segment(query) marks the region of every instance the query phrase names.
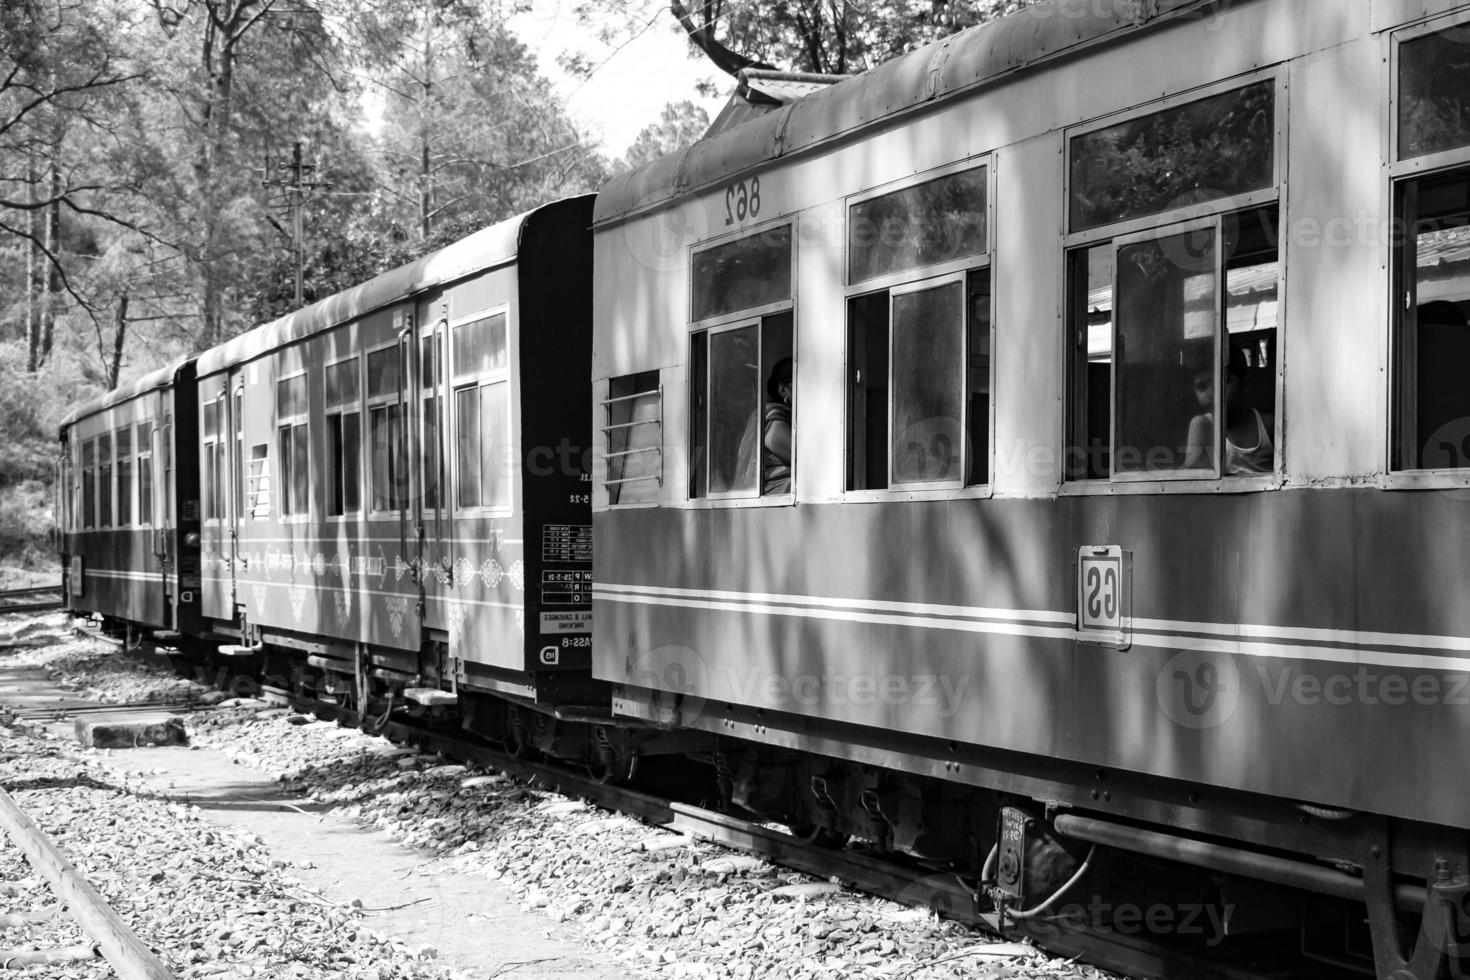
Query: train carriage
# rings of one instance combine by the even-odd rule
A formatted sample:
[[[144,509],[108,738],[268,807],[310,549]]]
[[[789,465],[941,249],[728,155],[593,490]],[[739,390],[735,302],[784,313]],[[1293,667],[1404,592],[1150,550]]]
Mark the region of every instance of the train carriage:
[[[375,712],[406,696],[428,706],[477,704],[473,692],[500,692],[531,706],[606,705],[606,690],[590,684],[590,480],[585,463],[590,313],[590,196],[551,204],[477,233],[454,245],[252,331],[201,356],[199,366],[205,615],[242,638],[227,654],[285,659],[296,680]]]
[[[196,431],[193,407],[196,365],[188,357],[78,406],[60,424],[59,524],[66,606],[75,613],[100,615],[108,628],[193,633],[201,626],[198,483],[191,475],[196,469]]]
[[[1465,372],[1470,363],[1470,4],[1455,0],[1085,3],[1056,0],[940,42],[799,100],[610,183],[596,200],[593,380],[602,450],[594,477],[594,675],[615,683],[614,709],[628,718],[725,737],[721,767],[736,803],[812,832],[853,833],[956,867],[999,851],[1008,900],[1021,911],[1048,895],[1019,877],[1028,833],[1080,856],[1090,845],[1194,865],[1178,889],[1212,888],[1230,936],[1298,929],[1307,956],[1387,978],[1462,970],[1470,798],[1454,773],[1469,741],[1470,415]],[[786,402],[793,442],[783,457],[769,435]],[[1240,884],[1247,877],[1284,886],[1268,899]]]

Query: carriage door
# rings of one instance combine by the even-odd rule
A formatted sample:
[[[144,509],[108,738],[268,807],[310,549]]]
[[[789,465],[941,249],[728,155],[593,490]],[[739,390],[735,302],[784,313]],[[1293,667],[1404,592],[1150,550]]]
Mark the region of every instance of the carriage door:
[[[225,436],[229,447],[226,454],[228,460],[227,499],[225,503],[227,529],[225,547],[229,562],[230,602],[231,613],[238,613],[240,602],[238,587],[244,560],[240,548],[240,533],[245,505],[245,487],[247,476],[244,463],[243,414],[244,380],[241,371],[238,367],[228,373]]]
[[[419,559],[421,563],[421,594],[426,594],[447,581],[451,568],[451,559],[446,546],[445,514],[440,492],[446,481],[447,451],[444,444],[445,432],[442,422],[442,408],[446,401],[444,361],[447,330],[447,304],[443,304],[442,315],[418,333],[416,389],[420,392],[420,410],[415,428],[418,445],[414,455],[416,476],[420,488],[418,518]],[[446,618],[440,603],[426,601],[424,619],[425,627],[444,629]]]

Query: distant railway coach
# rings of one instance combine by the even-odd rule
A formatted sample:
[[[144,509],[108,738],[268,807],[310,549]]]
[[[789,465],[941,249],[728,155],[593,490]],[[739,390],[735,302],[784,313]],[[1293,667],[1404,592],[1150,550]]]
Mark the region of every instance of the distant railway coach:
[[[196,473],[195,370],[193,358],[178,362],[77,407],[61,423],[58,524],[67,606],[73,610],[99,614],[117,626],[190,633],[200,629],[199,501]]]
[[[934,860],[969,861],[997,846],[1015,867],[1026,833],[1175,859],[1206,837],[1229,843],[1209,867],[1221,889],[1239,872],[1316,893],[1290,921],[1310,957],[1387,976],[1437,977],[1451,954],[1444,932],[1466,894],[1470,796],[1432,774],[1457,771],[1470,731],[1470,708],[1451,699],[1343,691],[1459,690],[1470,671],[1470,511],[1470,329],[1470,5],[1460,0],[1305,5],[1284,0],[1078,4],[1057,0],[956,36],[796,100],[771,94],[765,114],[610,183],[596,200],[594,382],[604,449],[595,480],[595,675],[616,684],[613,707],[626,717],[728,737],[723,761],[736,803],[815,833],[860,834]],[[1016,876],[1002,883],[1020,909],[1048,894]],[[1364,908],[1339,901],[1365,902],[1374,955],[1354,952]],[[1283,927],[1280,920],[1237,918],[1232,935]],[[1401,926],[1422,936],[1412,965],[1396,937]]]
[[[585,467],[590,314],[589,197],[547,205],[262,327],[205,354],[199,361],[204,613],[220,630],[240,633],[239,655],[293,653],[283,666],[352,702],[385,707],[406,696],[428,704],[474,702],[473,691],[502,691],[531,704],[597,701],[588,679],[591,553],[589,476]]]

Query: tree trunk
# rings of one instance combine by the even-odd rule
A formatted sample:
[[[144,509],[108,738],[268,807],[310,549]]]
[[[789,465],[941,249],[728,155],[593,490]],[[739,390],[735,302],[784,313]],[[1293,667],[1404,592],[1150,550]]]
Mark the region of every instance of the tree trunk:
[[[61,268],[54,262],[50,262],[48,270],[45,295],[41,311],[41,324],[37,368],[44,364],[52,351],[56,316],[62,290],[62,279]],[[52,202],[46,212],[46,236],[47,246],[53,256],[59,257],[61,253],[61,233],[60,202],[63,186],[58,161],[60,145],[59,139],[53,151],[50,168]]]
[[[115,330],[113,350],[113,354],[108,372],[108,391],[116,389],[120,373],[120,368],[125,342],[129,296],[125,291],[119,298],[115,322]]]
[[[38,207],[31,207],[27,216],[28,225],[25,328],[28,351],[27,369],[32,375],[38,371],[41,325],[41,311],[43,284],[45,280],[44,265],[46,259],[42,250],[43,228],[42,212]],[[41,178],[34,151],[27,151],[27,180],[29,200],[34,205],[40,201],[39,191]]]

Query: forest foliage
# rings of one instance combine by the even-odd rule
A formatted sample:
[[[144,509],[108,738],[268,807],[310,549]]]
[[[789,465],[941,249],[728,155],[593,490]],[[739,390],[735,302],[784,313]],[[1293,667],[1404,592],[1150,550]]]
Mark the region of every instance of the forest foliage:
[[[618,171],[650,161],[700,137],[709,120],[687,92],[670,91],[666,109],[624,156],[610,157],[581,131],[506,20],[515,10],[490,0],[7,0],[0,8],[0,416],[8,451],[0,456],[0,556],[44,552],[57,422],[74,405],[184,354],[200,350],[545,201],[596,188]],[[703,24],[704,36],[691,36],[691,57],[708,57],[713,36],[754,53],[753,59],[794,70],[855,71],[982,18],[1023,4],[1023,0],[953,0],[961,14],[938,0],[892,0],[859,6],[840,0],[782,0],[773,6],[718,0],[691,9],[674,2],[638,8],[636,22],[674,32]],[[578,12],[615,43],[629,35],[633,0],[584,0]]]

